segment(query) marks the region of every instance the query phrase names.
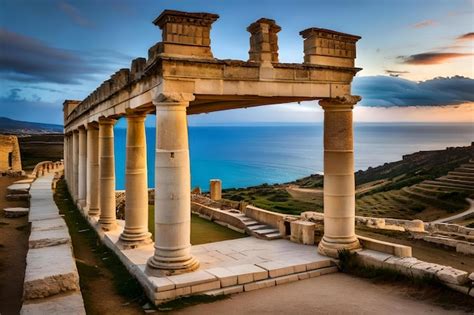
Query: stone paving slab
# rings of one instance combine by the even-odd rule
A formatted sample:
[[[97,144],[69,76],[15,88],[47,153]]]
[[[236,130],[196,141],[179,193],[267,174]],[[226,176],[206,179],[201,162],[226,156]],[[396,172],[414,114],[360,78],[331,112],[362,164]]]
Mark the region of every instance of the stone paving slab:
[[[6,218],[15,218],[24,216],[28,214],[29,212],[29,208],[17,207],[14,207],[10,208],[4,208],[4,214]]]
[[[28,250],[27,259],[26,258],[27,265],[25,273],[24,290],[24,298],[28,299],[43,298],[63,292],[79,290],[79,279],[74,259],[72,255],[71,248],[69,244],[55,246],[38,248]]]
[[[179,297],[199,293],[216,292],[220,294],[228,294],[244,291],[244,285],[260,282],[257,286],[248,286],[249,290],[259,288],[268,287],[278,279],[279,284],[287,283],[292,281],[301,280],[331,272],[337,272],[333,262],[330,258],[317,254],[317,247],[294,243],[284,239],[269,241],[251,237],[192,246],[191,253],[200,261],[200,266],[197,271],[178,275],[159,277],[148,275],[146,265],[147,261],[154,253],[153,243],[133,249],[120,249],[119,237],[123,229],[124,222],[119,219],[117,229],[107,232],[101,231],[96,218],[89,218],[90,225],[95,228],[103,239],[104,243],[115,252],[127,268],[138,280],[144,288],[148,297],[156,304]]]
[[[60,218],[44,220],[33,221],[31,224],[31,231],[41,231],[50,230],[63,229],[68,227],[62,217],[58,217]]]
[[[71,244],[71,238],[68,231],[67,226],[59,229],[41,230],[35,230],[31,232],[29,239],[29,248],[38,248],[58,245],[65,244]],[[50,220],[44,220],[47,221],[52,221]]]
[[[80,292],[74,292],[74,293],[65,295],[50,297],[50,298],[33,301],[27,304],[23,304],[20,314],[25,315],[65,314],[70,315],[85,315],[84,303]]]

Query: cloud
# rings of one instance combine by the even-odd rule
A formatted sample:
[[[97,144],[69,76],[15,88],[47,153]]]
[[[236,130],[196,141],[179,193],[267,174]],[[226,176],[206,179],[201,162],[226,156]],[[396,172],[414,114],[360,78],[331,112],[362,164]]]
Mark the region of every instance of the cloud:
[[[126,65],[131,58],[125,63],[126,56],[122,54],[105,50],[87,52],[87,53],[62,49],[49,46],[44,43],[33,38],[18,34],[4,29],[0,29],[0,73],[4,79],[19,82],[46,82],[64,84],[79,84],[85,80],[93,80],[97,81],[97,76],[113,73],[118,68],[117,65]]]
[[[472,53],[467,53],[445,52],[426,52],[428,53],[423,53],[406,56],[400,56],[397,58],[403,61],[401,62],[405,64],[416,65],[423,65],[440,64],[450,60],[463,57],[472,56]]]
[[[458,38],[457,36],[457,40],[464,41],[470,40],[474,40],[474,32],[470,32],[459,36]]]
[[[63,124],[62,103],[60,100],[49,102],[43,101],[38,95],[32,95],[31,99],[22,96],[21,94],[23,90],[18,88],[9,89],[7,96],[0,96],[0,116],[19,120],[50,123]]]
[[[94,23],[82,15],[81,11],[76,7],[65,1],[62,1],[58,3],[60,10],[67,14],[72,20],[74,22],[80,26],[85,27],[93,27]]]
[[[432,20],[426,20],[419,22],[410,26],[413,28],[417,28],[415,29],[424,28],[430,26],[436,25],[437,23],[436,21]]]
[[[383,71],[387,74],[388,74],[393,77],[398,77],[403,75],[406,74],[411,73],[408,71],[404,71],[388,70]]]
[[[354,94],[363,96],[360,104],[364,106],[384,107],[401,106],[440,106],[460,104],[474,101],[474,79],[459,76],[451,77],[441,77],[419,82],[412,81],[396,77],[384,76],[369,76],[365,77],[355,77],[352,88]]]

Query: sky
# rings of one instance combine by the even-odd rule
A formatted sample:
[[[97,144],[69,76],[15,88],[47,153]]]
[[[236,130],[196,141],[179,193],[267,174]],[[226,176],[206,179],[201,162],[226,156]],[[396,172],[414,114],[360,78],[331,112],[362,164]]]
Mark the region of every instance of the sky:
[[[260,17],[273,18],[283,28],[279,34],[279,62],[303,62],[303,41],[298,32],[309,27],[320,27],[362,36],[357,45],[356,66],[363,68],[353,82],[352,93],[363,96],[354,113],[355,120],[363,122],[474,122],[474,0],[358,0],[309,0],[259,0],[199,0],[162,1],[158,0],[104,0],[100,1],[80,0],[0,0],[0,116],[21,120],[63,124],[62,104],[65,99],[82,99],[120,68],[129,67],[132,59],[147,56],[148,48],[161,40],[161,31],[151,23],[164,9],[217,13],[220,17],[213,25],[211,35],[213,56],[222,59],[248,60],[249,35],[245,28]],[[190,116],[189,123],[193,125],[258,122],[310,122],[322,120],[322,111],[315,101],[298,104],[286,104]]]

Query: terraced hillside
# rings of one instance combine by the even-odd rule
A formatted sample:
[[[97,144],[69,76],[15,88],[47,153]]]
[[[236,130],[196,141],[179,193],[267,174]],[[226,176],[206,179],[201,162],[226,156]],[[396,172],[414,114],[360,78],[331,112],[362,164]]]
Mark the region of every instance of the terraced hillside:
[[[361,215],[386,216],[397,218],[418,218],[424,220],[434,220],[460,210],[467,208],[469,205],[465,198],[469,197],[474,198],[474,160],[470,159],[468,163],[462,164],[458,167],[444,175],[437,178],[424,180],[419,183],[399,189],[395,189],[386,191],[366,194],[356,200],[356,205],[357,213]]]

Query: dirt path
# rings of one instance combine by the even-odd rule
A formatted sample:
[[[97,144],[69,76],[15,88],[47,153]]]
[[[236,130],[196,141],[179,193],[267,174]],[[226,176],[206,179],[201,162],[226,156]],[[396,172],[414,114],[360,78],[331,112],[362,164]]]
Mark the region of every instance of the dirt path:
[[[6,315],[9,314],[18,314],[22,304],[23,286],[26,263],[26,256],[28,249],[29,226],[27,217],[13,218],[5,218],[3,209],[7,207],[28,207],[28,202],[24,201],[6,201],[5,197],[6,193],[6,187],[18,180],[23,179],[19,177],[12,178],[10,177],[0,177],[0,314]]]
[[[171,312],[173,314],[224,314],[228,315],[237,314],[296,314],[300,315],[309,314],[398,314],[437,314],[441,315],[462,314],[470,310],[466,307],[462,310],[455,306],[433,301],[431,297],[424,296],[425,292],[419,292],[410,287],[390,284],[375,284],[368,280],[341,273],[337,273],[295,282],[279,286],[234,295],[228,299],[208,304],[202,304]]]
[[[117,257],[105,246],[101,244],[95,232],[89,225],[70,200],[69,194],[67,194],[64,182],[60,181],[58,184],[55,199],[61,214],[65,214],[65,219],[69,229],[73,244],[73,249],[80,278],[80,285],[87,314],[98,314],[102,315],[109,314],[132,315],[145,313],[141,305],[147,303],[142,290],[138,283],[128,272]]]
[[[470,205],[469,209],[466,210],[460,213],[433,221],[431,222],[435,223],[449,223],[453,221],[458,220],[464,219],[467,217],[472,217],[474,213],[474,200],[467,198],[466,200],[468,201]]]

